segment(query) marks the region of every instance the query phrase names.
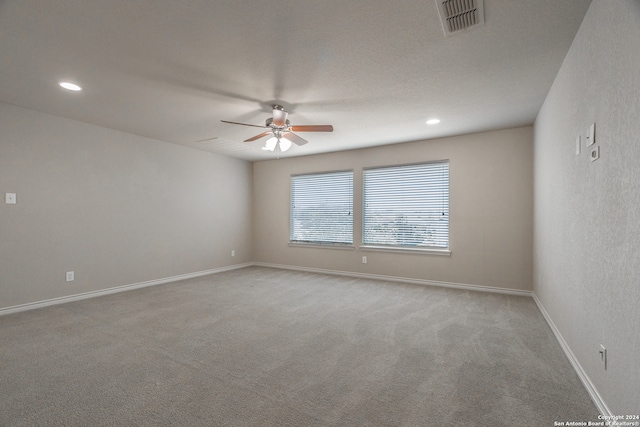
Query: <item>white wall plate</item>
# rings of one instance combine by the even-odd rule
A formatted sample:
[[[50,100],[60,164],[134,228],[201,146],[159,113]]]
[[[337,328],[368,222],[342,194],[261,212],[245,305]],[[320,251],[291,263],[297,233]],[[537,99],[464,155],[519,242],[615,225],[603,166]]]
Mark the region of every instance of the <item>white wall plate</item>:
[[[16,193],[5,193],[5,203],[8,204],[16,204]]]
[[[595,139],[595,123],[592,123],[590,126],[588,131],[586,145],[587,147],[592,145],[595,144],[596,140]]]

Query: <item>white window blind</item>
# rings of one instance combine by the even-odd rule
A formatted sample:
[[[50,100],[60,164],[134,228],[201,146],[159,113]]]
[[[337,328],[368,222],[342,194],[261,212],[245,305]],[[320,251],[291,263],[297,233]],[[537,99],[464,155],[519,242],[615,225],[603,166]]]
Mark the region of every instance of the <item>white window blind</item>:
[[[439,162],[369,169],[364,171],[364,198],[363,243],[367,245],[382,245],[402,247],[449,248],[449,161]]]
[[[338,244],[353,244],[353,171],[348,171],[291,176],[291,189],[290,242],[295,243]]]

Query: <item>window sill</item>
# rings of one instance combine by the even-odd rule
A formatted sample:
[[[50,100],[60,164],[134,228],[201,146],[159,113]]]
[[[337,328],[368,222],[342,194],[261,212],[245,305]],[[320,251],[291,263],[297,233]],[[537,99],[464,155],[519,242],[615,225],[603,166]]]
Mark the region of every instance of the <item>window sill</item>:
[[[328,249],[351,250],[355,250],[355,246],[347,244],[334,244],[326,243],[328,244],[316,243],[309,243],[293,242],[289,242],[288,245],[290,247],[296,247],[315,248]]]
[[[366,245],[362,245],[358,248],[364,251],[396,252],[399,253],[416,253],[428,255],[445,256],[450,256],[452,252],[448,249],[420,248],[398,247],[379,246]]]

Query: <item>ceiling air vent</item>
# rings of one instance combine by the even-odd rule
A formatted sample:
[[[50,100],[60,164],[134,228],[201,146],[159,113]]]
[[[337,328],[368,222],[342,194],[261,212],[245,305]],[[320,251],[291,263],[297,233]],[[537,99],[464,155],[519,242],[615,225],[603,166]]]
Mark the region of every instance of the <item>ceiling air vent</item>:
[[[435,0],[439,11],[440,18],[445,36],[451,35],[476,26],[480,25],[484,23],[484,19],[483,0]]]

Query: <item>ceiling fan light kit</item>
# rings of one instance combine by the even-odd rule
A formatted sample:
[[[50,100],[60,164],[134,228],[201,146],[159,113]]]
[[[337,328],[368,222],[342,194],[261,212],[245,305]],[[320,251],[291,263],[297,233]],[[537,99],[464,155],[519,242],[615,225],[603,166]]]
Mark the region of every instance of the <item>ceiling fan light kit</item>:
[[[279,146],[282,152],[286,152],[290,147],[291,149],[292,142],[287,139],[282,138],[284,139],[278,139],[279,145]]]
[[[271,137],[265,142],[265,146],[262,147],[263,150],[270,151],[274,151],[278,142],[279,142],[277,138],[275,137]]]
[[[309,142],[293,132],[333,132],[333,126],[329,125],[306,125],[292,126],[287,118],[289,113],[280,105],[272,105],[273,111],[273,117],[266,119],[264,126],[221,120],[224,123],[254,127],[262,128],[267,130],[259,134],[245,140],[243,142],[251,142],[260,139],[264,137],[271,136],[265,143],[262,149],[268,151],[274,151],[277,145],[283,153],[289,150],[293,143],[300,146]]]

